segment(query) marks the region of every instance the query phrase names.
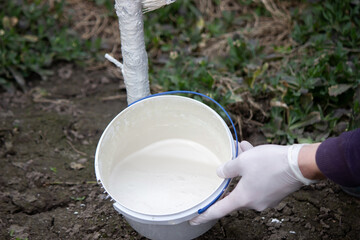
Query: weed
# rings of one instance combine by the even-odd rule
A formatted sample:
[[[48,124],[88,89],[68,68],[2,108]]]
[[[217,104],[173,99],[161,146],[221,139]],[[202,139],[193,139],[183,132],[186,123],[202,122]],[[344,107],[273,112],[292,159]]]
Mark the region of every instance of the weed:
[[[13,229],[11,229],[9,233],[10,237],[14,237],[15,233],[15,230]],[[28,240],[28,238],[19,238],[17,237],[14,239],[19,240]]]
[[[71,197],[72,200],[78,201],[82,201],[87,197],[83,196],[81,197]]]
[[[256,79],[265,72],[267,68],[267,64],[262,65],[261,57],[263,57],[261,53],[262,49],[257,46],[253,43],[247,42],[240,38],[236,39],[228,39],[228,43],[230,47],[229,55],[222,59],[220,63],[224,64],[228,72],[233,73],[244,78],[250,87],[252,88]]]

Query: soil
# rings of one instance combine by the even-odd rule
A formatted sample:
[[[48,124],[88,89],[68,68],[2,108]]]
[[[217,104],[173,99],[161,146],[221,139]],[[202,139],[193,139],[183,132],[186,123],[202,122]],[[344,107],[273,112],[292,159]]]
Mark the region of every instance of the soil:
[[[93,163],[96,145],[102,132],[113,117],[126,107],[125,91],[119,89],[119,80],[105,72],[99,71],[88,72],[72,65],[63,65],[50,80],[36,84],[26,93],[1,93],[0,106],[0,239],[145,239],[133,230],[119,213],[113,209],[112,204],[96,182]],[[248,210],[239,211],[223,218],[209,231],[198,239],[360,239],[360,200],[347,195],[336,185],[327,180],[304,188],[285,199],[275,208],[259,212]]]

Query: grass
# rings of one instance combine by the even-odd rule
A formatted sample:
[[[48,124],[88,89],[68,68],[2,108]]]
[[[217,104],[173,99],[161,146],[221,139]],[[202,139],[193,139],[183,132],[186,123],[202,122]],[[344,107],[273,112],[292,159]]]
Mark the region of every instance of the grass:
[[[288,59],[280,71],[273,77],[264,78],[263,82],[271,85],[274,89],[278,88],[276,100],[282,103],[287,107],[274,107],[271,112],[271,121],[265,128],[266,136],[271,140],[292,142],[306,142],[321,141],[330,136],[339,134],[344,131],[360,127],[358,119],[360,113],[359,108],[360,64],[359,60],[360,50],[360,4],[353,1],[323,1],[316,4],[311,5],[301,14],[294,14],[293,18],[295,23],[292,33],[294,39],[302,51]]]
[[[52,7],[42,1],[37,0],[20,2],[14,1],[7,1],[0,3],[0,87],[9,91],[14,91],[15,88],[19,88],[26,89],[26,83],[35,76],[39,76],[45,81],[49,75],[53,74],[50,68],[55,62],[64,61],[81,61],[94,55],[99,47],[100,41],[83,41],[78,38],[75,33],[70,30],[67,25],[63,25],[60,21],[63,17],[63,11],[64,1],[55,1]]]
[[[288,8],[291,17],[288,41],[263,45],[256,37],[246,36],[245,30],[252,30],[249,24],[262,19],[271,20],[275,13],[263,5],[249,0],[233,1],[240,6],[240,10],[228,10],[215,17],[204,13],[193,0],[183,0],[144,15],[145,38],[149,59],[149,76],[153,91],[186,90],[198,91],[212,97],[228,109],[234,117],[249,118],[243,107],[251,100],[244,98],[245,94],[265,109],[262,118],[252,120],[260,122],[262,132],[269,143],[294,143],[322,141],[326,138],[360,126],[360,65],[359,61],[360,49],[360,1],[301,1]],[[7,89],[27,86],[24,82],[29,80],[35,74],[45,79],[50,74],[49,67],[60,61],[81,61],[94,55],[99,48],[100,42],[81,41],[64,23],[60,24],[59,20],[63,13],[63,2],[56,1],[53,8],[39,1],[26,1],[24,6],[17,5],[13,0],[0,4],[0,62],[0,85]],[[116,21],[112,0],[92,0],[95,4],[106,7],[108,14]],[[211,1],[207,10],[218,7],[221,1]],[[209,54],[209,46],[215,46]]]
[[[195,9],[190,1],[186,2],[154,12],[147,23],[147,45],[163,58],[163,64],[155,64],[151,66],[150,78],[153,84],[163,91],[172,90],[195,90],[212,96],[225,106],[241,101],[241,93],[248,90],[255,99],[261,99],[264,95],[271,99],[270,103],[271,109],[262,131],[270,143],[297,143],[322,141],[328,137],[359,127],[360,69],[359,62],[360,44],[359,3],[352,1],[323,1],[307,5],[304,11],[300,12],[296,8],[291,14],[293,25],[291,35],[294,42],[291,46],[273,46],[274,52],[281,55],[281,68],[270,71],[263,47],[256,43],[235,35],[227,39],[227,46],[229,50],[225,56],[208,59],[199,50],[204,37],[208,38],[222,36],[231,31],[242,16],[238,16],[234,13],[224,12],[223,17],[204,24],[203,16]],[[240,80],[247,84],[231,92],[224,86],[219,86],[219,76],[226,76],[235,83]],[[265,16],[271,15],[261,7],[255,7],[254,11]],[[166,30],[162,30],[162,25],[166,25]],[[182,14],[186,13],[186,22]]]

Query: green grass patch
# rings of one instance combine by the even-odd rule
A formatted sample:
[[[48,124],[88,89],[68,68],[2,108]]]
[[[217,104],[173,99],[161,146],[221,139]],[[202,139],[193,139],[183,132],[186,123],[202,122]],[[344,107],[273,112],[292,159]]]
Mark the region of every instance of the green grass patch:
[[[315,4],[309,5],[303,13],[293,16],[295,23],[292,35],[301,50],[298,54],[285,61],[281,71],[274,76],[264,78],[261,84],[267,84],[275,90],[277,97],[273,99],[273,103],[280,103],[272,109],[270,122],[265,126],[264,131],[269,140],[275,142],[307,142],[322,141],[330,136],[339,134],[344,131],[360,127],[359,120],[360,62],[359,64],[360,48],[360,3],[353,1],[322,1]],[[254,90],[254,94],[259,93]]]
[[[282,66],[278,72],[269,71],[269,61],[262,48],[255,43],[246,41],[239,36],[228,39],[229,52],[227,56],[210,60],[205,58],[198,49],[204,37],[217,37],[235,30],[237,21],[244,18],[233,13],[224,13],[223,17],[206,23],[191,1],[175,4],[156,11],[145,18],[145,32],[149,51],[160,55],[161,64],[150,62],[150,81],[163,91],[172,90],[191,90],[198,91],[213,97],[225,106],[235,102],[243,91],[249,91],[256,100],[266,96],[271,97],[271,112],[262,130],[270,143],[290,143],[322,141],[330,136],[337,135],[344,131],[359,127],[360,69],[359,59],[360,47],[360,2],[347,0],[345,1],[320,1],[309,5],[300,14],[299,9],[294,9],[292,13],[293,28],[292,37],[296,44],[289,46],[274,46],[274,51],[281,56]],[[223,75],[235,81],[241,79],[247,84],[243,89],[233,93],[220,88],[213,77]],[[253,9],[257,15],[270,15],[262,7]]]
[[[100,40],[90,41],[82,41],[75,33],[70,30],[68,25],[60,23],[63,18],[63,11],[64,1],[54,1],[54,5],[52,8],[42,1],[7,1],[0,3],[0,87],[12,91],[17,87],[26,88],[26,83],[35,74],[45,79],[53,73],[49,69],[52,64],[57,61],[81,61],[93,56],[98,51],[100,44]]]

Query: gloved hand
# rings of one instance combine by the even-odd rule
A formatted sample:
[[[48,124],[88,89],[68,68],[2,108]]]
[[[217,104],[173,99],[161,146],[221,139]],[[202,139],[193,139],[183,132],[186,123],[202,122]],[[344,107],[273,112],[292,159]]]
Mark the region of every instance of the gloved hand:
[[[276,206],[284,197],[297,190],[303,185],[315,182],[304,177],[299,169],[298,160],[298,155],[300,150],[303,145],[282,146],[278,145],[263,145],[254,147],[248,142],[244,141],[239,144],[239,155],[237,158],[227,162],[218,168],[217,173],[219,177],[226,178],[231,178],[241,176],[241,179],[235,189],[226,197],[218,201],[205,212],[190,221],[190,225],[196,225],[220,218],[228,214],[234,210],[243,209],[253,209],[261,211],[267,208]]]

